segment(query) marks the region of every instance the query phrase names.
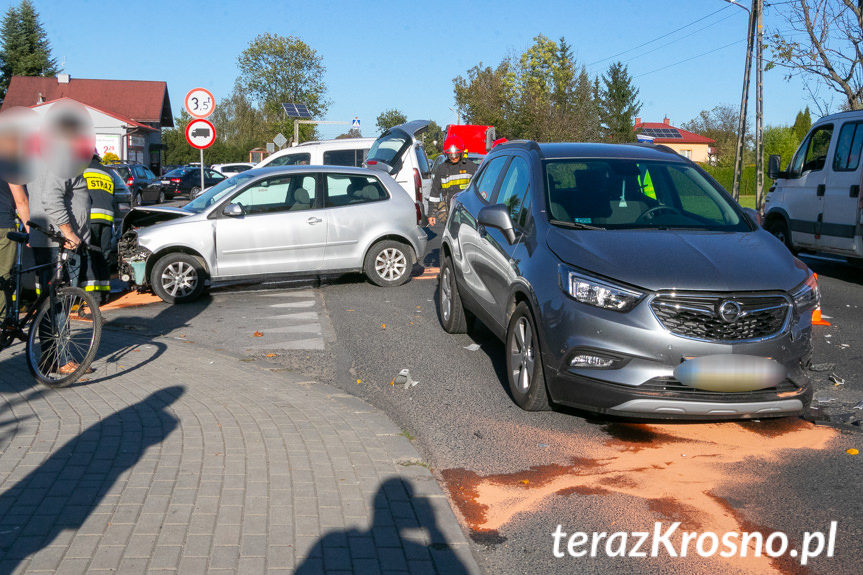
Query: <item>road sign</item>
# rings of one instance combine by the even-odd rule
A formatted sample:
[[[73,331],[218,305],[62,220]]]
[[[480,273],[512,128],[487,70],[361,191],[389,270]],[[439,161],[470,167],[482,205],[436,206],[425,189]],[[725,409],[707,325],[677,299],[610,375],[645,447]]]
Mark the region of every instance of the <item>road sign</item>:
[[[267,143],[266,144],[266,149],[267,153],[271,154],[275,152],[276,147],[274,143],[273,142],[269,142]]]
[[[195,119],[188,124],[185,132],[185,136],[188,143],[195,148],[203,150],[209,147],[214,143],[216,136],[216,130],[212,123],[203,119]]]
[[[351,129],[354,129],[359,130],[360,128],[360,120],[357,120],[359,119],[355,117],[351,125]]]
[[[205,118],[212,114],[215,108],[215,101],[212,95],[208,90],[201,88],[195,88],[186,95],[184,103],[186,111],[195,118]]]
[[[281,150],[287,142],[286,138],[283,134],[279,133],[274,137],[273,141]]]

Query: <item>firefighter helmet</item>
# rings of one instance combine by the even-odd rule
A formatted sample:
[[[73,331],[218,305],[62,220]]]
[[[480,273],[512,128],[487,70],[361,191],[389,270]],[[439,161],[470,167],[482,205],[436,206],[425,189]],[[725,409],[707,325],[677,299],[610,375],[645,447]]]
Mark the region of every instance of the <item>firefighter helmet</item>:
[[[456,159],[462,156],[464,152],[464,145],[460,137],[456,135],[450,135],[445,138],[443,152],[451,159]]]

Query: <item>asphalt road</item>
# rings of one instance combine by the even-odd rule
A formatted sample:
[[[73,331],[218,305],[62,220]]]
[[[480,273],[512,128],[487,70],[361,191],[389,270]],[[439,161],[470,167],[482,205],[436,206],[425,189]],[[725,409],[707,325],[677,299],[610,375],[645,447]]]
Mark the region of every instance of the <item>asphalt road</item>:
[[[412,281],[398,288],[380,289],[355,276],[278,285],[218,289],[195,304],[173,307],[159,303],[114,312],[113,326],[182,341],[196,341],[236,355],[238,361],[262,363],[273,370],[299,372],[311,380],[332,383],[383,408],[415,443],[443,485],[474,544],[474,552],[487,573],[857,573],[863,544],[862,456],[845,453],[849,448],[863,449],[863,438],[853,420],[863,412],[853,407],[863,399],[861,356],[863,349],[862,270],[838,263],[806,259],[819,274],[823,294],[823,312],[833,325],[815,328],[815,364],[824,371],[812,372],[818,399],[807,418],[760,422],[701,424],[642,424],[604,419],[573,411],[527,413],[515,406],[506,392],[502,344],[480,324],[468,335],[451,336],[441,329],[436,309],[436,238]],[[775,531],[786,532],[791,549],[800,550],[807,531],[827,531],[836,520],[835,556],[814,558],[805,568],[794,558],[703,558],[691,542],[687,556],[674,558],[660,545],[660,557],[640,557],[607,557],[606,540],[613,533],[653,532],[658,521],[663,532],[677,521],[682,522],[670,539],[679,553],[681,532],[761,532],[765,538]],[[607,532],[595,556],[567,555],[569,533]],[[559,524],[567,534],[558,549],[564,556],[555,558],[552,534]],[[416,385],[393,384],[396,375],[406,367]],[[631,552],[637,536],[628,535],[626,549]],[[840,386],[829,380],[831,372],[845,382]],[[610,549],[619,551],[622,536],[618,535]]]

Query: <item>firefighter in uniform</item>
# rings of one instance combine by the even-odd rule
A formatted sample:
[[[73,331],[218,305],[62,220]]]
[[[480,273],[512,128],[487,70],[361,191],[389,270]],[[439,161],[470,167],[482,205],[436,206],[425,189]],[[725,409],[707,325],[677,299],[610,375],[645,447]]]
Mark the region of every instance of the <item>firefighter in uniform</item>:
[[[446,221],[449,202],[454,194],[467,188],[471,179],[477,170],[476,164],[466,158],[466,152],[461,138],[455,135],[451,135],[446,138],[443,151],[448,158],[435,169],[434,180],[430,194],[430,205],[436,201],[438,202],[436,208],[431,208],[433,215],[428,218],[430,226],[434,226],[438,220],[442,223]]]
[[[88,275],[83,285],[85,290],[95,292],[96,300],[106,304],[110,296],[110,269],[108,259],[112,241],[114,220],[120,216],[114,194],[114,185],[112,177],[103,167],[98,155],[94,154],[90,164],[83,174],[91,200],[90,219],[90,245],[102,251],[90,251]]]

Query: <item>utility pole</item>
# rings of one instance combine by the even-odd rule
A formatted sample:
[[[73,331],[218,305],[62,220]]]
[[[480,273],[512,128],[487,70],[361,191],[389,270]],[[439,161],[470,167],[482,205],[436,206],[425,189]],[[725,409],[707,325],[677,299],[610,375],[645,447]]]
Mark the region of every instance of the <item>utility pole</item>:
[[[763,17],[763,0],[755,0],[753,9],[757,14],[757,37],[756,44],[757,48],[756,69],[756,141],[755,145],[756,157],[756,202],[755,209],[760,213],[762,208],[764,181],[764,153],[763,130]]]
[[[739,200],[745,138],[747,110],[753,47],[754,43],[755,13],[759,0],[753,0],[752,11],[731,0],[725,0],[730,3],[741,7],[749,13],[747,40],[747,47],[742,94],[738,125],[738,132],[735,161],[732,195],[735,201]]]

